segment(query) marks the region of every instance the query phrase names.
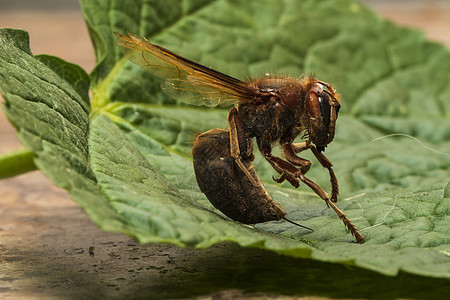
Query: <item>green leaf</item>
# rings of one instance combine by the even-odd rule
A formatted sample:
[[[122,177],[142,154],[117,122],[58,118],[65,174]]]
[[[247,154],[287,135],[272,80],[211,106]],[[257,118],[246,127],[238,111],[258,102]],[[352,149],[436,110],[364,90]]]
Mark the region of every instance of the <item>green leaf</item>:
[[[57,57],[52,56],[48,55],[38,55],[34,57],[37,59],[49,68],[59,76],[63,80],[70,84],[73,88],[84,101],[86,106],[90,106],[90,101],[88,93],[90,85],[90,80],[89,76],[83,69],[76,65],[68,63]]]
[[[121,216],[112,210],[96,185],[96,179],[88,163],[88,143],[87,138],[89,130],[89,105],[83,97],[87,94],[87,85],[82,83],[88,78],[86,74],[80,67],[66,62],[58,58],[49,57],[36,59],[30,52],[28,33],[22,30],[6,29],[0,29],[0,90],[6,101],[4,109],[9,119],[17,129],[18,136],[22,143],[34,153],[34,162],[43,173],[59,186],[69,190],[74,200],[79,203],[99,226],[107,230],[125,230],[124,221]],[[25,153],[27,160],[30,156]],[[101,222],[108,219],[106,223]],[[20,159],[16,154],[15,158]],[[45,64],[49,63],[51,67]]]
[[[442,152],[448,152],[449,122],[441,122],[438,130],[430,131],[447,113],[439,96],[446,93],[445,83],[449,76],[440,70],[438,79],[424,89],[413,82],[426,81],[435,70],[437,61],[447,65],[450,60],[444,47],[426,42],[419,32],[399,28],[385,22],[357,3],[344,1],[338,3],[285,1],[280,6],[268,1],[254,9],[251,4],[225,1],[206,1],[192,10],[189,1],[168,3],[164,8],[136,1],[134,7],[140,7],[139,19],[133,10],[109,19],[111,31],[130,32],[142,35],[176,52],[233,76],[256,76],[272,71],[297,75],[314,72],[323,80],[334,82],[342,95],[344,116],[340,118],[336,140],[327,152],[340,179],[343,198],[364,193],[364,196],[339,204],[368,237],[364,246],[348,244],[351,238],[344,230],[340,220],[308,191],[294,191],[288,186],[273,186],[271,178],[274,172],[260,157],[255,161],[259,174],[277,202],[281,203],[290,217],[316,229],[311,235],[284,223],[259,224],[257,228],[312,245],[310,257],[327,261],[343,261],[391,275],[396,274],[400,269],[423,275],[448,277],[449,270],[447,250],[439,250],[448,243],[448,218],[430,208],[428,202],[438,207],[445,207],[449,200],[443,197],[442,185],[449,177],[448,167],[450,162],[447,155],[431,151],[416,141],[403,136],[371,141],[385,134],[400,133],[412,135],[433,143],[430,147]],[[196,201],[209,209],[213,209],[197,188],[188,154],[194,134],[214,127],[225,128],[225,111],[219,109],[179,108],[159,90],[160,81],[115,53],[105,51],[109,59],[99,60],[99,64],[111,71],[102,78],[94,78],[106,99],[101,99],[103,109],[128,137],[124,144],[130,143],[185,197]],[[411,230],[409,243],[403,240],[403,231],[408,231],[418,218],[425,218],[436,226],[426,227],[430,234],[422,238],[419,231]],[[406,246],[429,251],[429,259],[416,264],[413,252],[407,260],[395,261]],[[176,210],[161,196],[135,200],[139,203],[154,203],[148,208],[135,211],[136,215],[151,211],[160,216],[156,197],[169,210]],[[260,247],[284,253],[303,256],[297,247],[287,249],[265,236]],[[102,189],[114,203],[126,201],[109,187],[125,185],[108,182]],[[100,19],[90,2],[81,2],[89,23]],[[321,168],[315,168],[309,174],[322,185],[328,186],[328,178]],[[429,188],[436,194],[425,202],[419,200],[417,185]],[[400,219],[398,210],[408,206],[423,211],[423,216],[405,214]],[[192,246],[203,247],[217,241],[206,234]],[[415,55],[405,56],[411,46],[420,48]],[[220,240],[239,240],[234,232],[231,238],[223,233]],[[177,244],[184,238],[176,233],[171,242]],[[386,260],[374,260],[372,255],[382,253]],[[169,222],[173,220],[170,213],[161,213]],[[154,15],[164,19],[166,23],[154,21]],[[104,31],[104,40],[110,40],[110,32]],[[97,153],[91,139],[91,154]],[[180,228],[174,220],[171,224],[174,228]],[[148,215],[143,224],[150,224]],[[122,208],[127,214],[134,210]],[[391,213],[398,219],[389,220]],[[394,97],[382,97],[390,92]],[[147,194],[133,190],[132,194]],[[136,160],[130,158],[127,165]],[[127,203],[135,209],[137,205]],[[116,162],[112,159],[106,165]],[[333,18],[326,17],[332,12]]]
[[[389,275],[405,272],[424,276],[450,278],[450,217],[449,177],[450,157],[449,54],[443,46],[427,42],[419,32],[398,27],[381,19],[359,3],[352,1],[155,1],[80,1],[96,50],[97,66],[91,77],[94,96],[91,109],[87,106],[85,76],[77,67],[56,59],[35,58],[30,54],[26,33],[8,30],[1,31],[0,78],[8,116],[18,129],[21,140],[35,153],[37,166],[57,184],[70,190],[74,200],[81,204],[94,221],[104,229],[126,232],[142,242],[166,242],[181,246],[204,248],[222,241],[231,241],[243,246],[260,248],[287,255],[355,266]],[[333,163],[341,188],[339,206],[367,237],[363,245],[355,244],[339,219],[314,193],[302,186],[297,190],[285,184],[277,185],[272,181],[273,169],[257,154],[255,168],[275,201],[283,206],[289,218],[315,229],[313,234],[283,221],[266,223],[251,227],[227,219],[210,204],[198,188],[193,173],[190,151],[195,134],[215,127],[226,128],[227,110],[189,107],[165,96],[159,89],[160,81],[125,59],[115,45],[113,31],[139,34],[191,59],[236,77],[256,76],[269,72],[286,73],[294,76],[314,72],[319,78],[336,86],[343,100],[335,141],[327,148],[327,155]],[[307,175],[321,186],[329,187],[328,173],[308,154],[314,165]]]
[[[65,187],[70,187],[67,176],[60,176],[59,172],[63,171],[58,164],[46,167],[41,164],[42,160],[64,159],[69,165],[69,171],[79,173],[90,178],[94,177],[87,164],[87,135],[89,123],[88,117],[89,105],[72,87],[72,83],[61,77],[42,62],[34,58],[29,51],[28,40],[28,34],[23,31],[8,29],[2,29],[0,33],[1,61],[0,75],[1,81],[1,92],[6,101],[5,110],[8,117],[17,129],[19,138],[23,144],[35,153],[37,157],[35,163],[48,176],[58,184]],[[43,62],[52,62],[52,68],[61,70],[67,74],[77,72],[81,74],[85,73],[81,68],[58,59],[48,59]]]

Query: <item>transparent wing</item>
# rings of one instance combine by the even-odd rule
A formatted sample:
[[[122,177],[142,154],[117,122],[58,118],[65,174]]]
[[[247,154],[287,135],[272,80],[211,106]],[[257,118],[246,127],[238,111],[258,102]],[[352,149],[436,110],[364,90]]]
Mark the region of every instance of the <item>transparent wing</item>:
[[[244,82],[227,75],[201,65],[180,56],[162,47],[153,44],[143,38],[130,34],[126,36],[116,32],[117,42],[128,59],[153,74],[166,80],[162,85],[162,90],[167,94],[188,103],[196,105],[214,106],[221,105],[228,105],[232,103],[238,103],[249,102],[256,98],[258,94],[247,87]]]

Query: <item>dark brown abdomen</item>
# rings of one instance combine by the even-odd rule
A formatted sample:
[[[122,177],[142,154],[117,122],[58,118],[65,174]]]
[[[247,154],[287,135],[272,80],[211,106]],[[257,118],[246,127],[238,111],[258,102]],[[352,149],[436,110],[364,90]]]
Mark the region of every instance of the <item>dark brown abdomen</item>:
[[[206,196],[213,206],[230,218],[237,221],[248,224],[252,224],[281,219],[285,214],[270,197],[260,182],[252,166],[253,155],[241,157],[244,164],[260,185],[255,187],[235,162],[234,158],[230,155],[230,139],[228,130],[217,129],[213,129],[198,136],[192,149],[195,174],[200,189]],[[244,147],[251,147],[251,139],[249,143],[241,143],[240,153],[252,153]]]

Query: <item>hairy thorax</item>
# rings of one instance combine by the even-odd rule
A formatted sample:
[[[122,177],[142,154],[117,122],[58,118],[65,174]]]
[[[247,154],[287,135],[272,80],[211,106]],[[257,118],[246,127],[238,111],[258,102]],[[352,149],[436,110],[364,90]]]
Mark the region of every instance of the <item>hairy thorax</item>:
[[[304,88],[306,79],[298,79],[290,77],[265,77],[263,78],[249,82],[249,87],[253,90],[261,94],[261,96],[252,102],[245,103],[238,106],[239,117],[246,128],[252,136],[271,144],[280,140],[292,141],[299,132],[297,129],[302,127],[301,120],[303,120],[302,114],[305,104],[302,100],[306,91]]]

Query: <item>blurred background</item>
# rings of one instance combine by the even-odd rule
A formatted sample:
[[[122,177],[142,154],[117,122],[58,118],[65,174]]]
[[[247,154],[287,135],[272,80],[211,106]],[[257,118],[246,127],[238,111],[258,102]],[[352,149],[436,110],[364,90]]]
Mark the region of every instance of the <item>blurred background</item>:
[[[85,255],[85,262],[74,256],[88,248],[94,240],[102,240],[106,243],[113,243],[111,247],[119,245],[135,246],[133,241],[125,235],[102,232],[90,221],[86,215],[70,198],[67,192],[53,186],[51,182],[39,172],[33,172],[16,177],[0,181],[0,268],[0,276],[18,271],[29,275],[30,264],[36,264],[37,256],[51,257],[61,256],[57,262],[68,260],[79,268],[92,269],[93,256]],[[54,55],[81,66],[89,73],[95,66],[94,51],[77,0],[0,0],[0,27],[20,28],[29,32],[32,53],[37,54],[47,54]],[[400,25],[409,26],[423,30],[428,39],[445,44],[450,50],[450,0],[361,0],[384,17]],[[42,273],[18,277],[10,282],[0,280],[0,290],[4,296],[16,299],[24,298],[37,298],[35,292],[54,292],[57,286],[66,289],[66,284],[74,279],[68,277],[67,282],[59,278],[49,280],[50,283],[42,283]],[[0,116],[0,154],[17,149],[22,147],[16,137],[14,129],[1,111]],[[79,278],[67,289],[67,293],[75,292],[79,289],[84,289],[85,285],[76,285],[84,281]],[[174,255],[170,247],[159,245],[157,250],[164,255]],[[114,271],[108,270],[109,276],[123,277],[121,269]],[[56,272],[56,277],[61,275],[59,264],[47,273]],[[108,259],[108,255],[101,256],[96,248],[96,260]],[[85,275],[85,280],[99,280],[94,273],[94,277]],[[38,249],[38,256],[28,255],[33,249]],[[15,262],[5,263],[9,254]],[[141,275],[140,280],[145,283],[146,277]],[[28,279],[37,277],[34,283]],[[52,287],[47,289],[46,284]]]

